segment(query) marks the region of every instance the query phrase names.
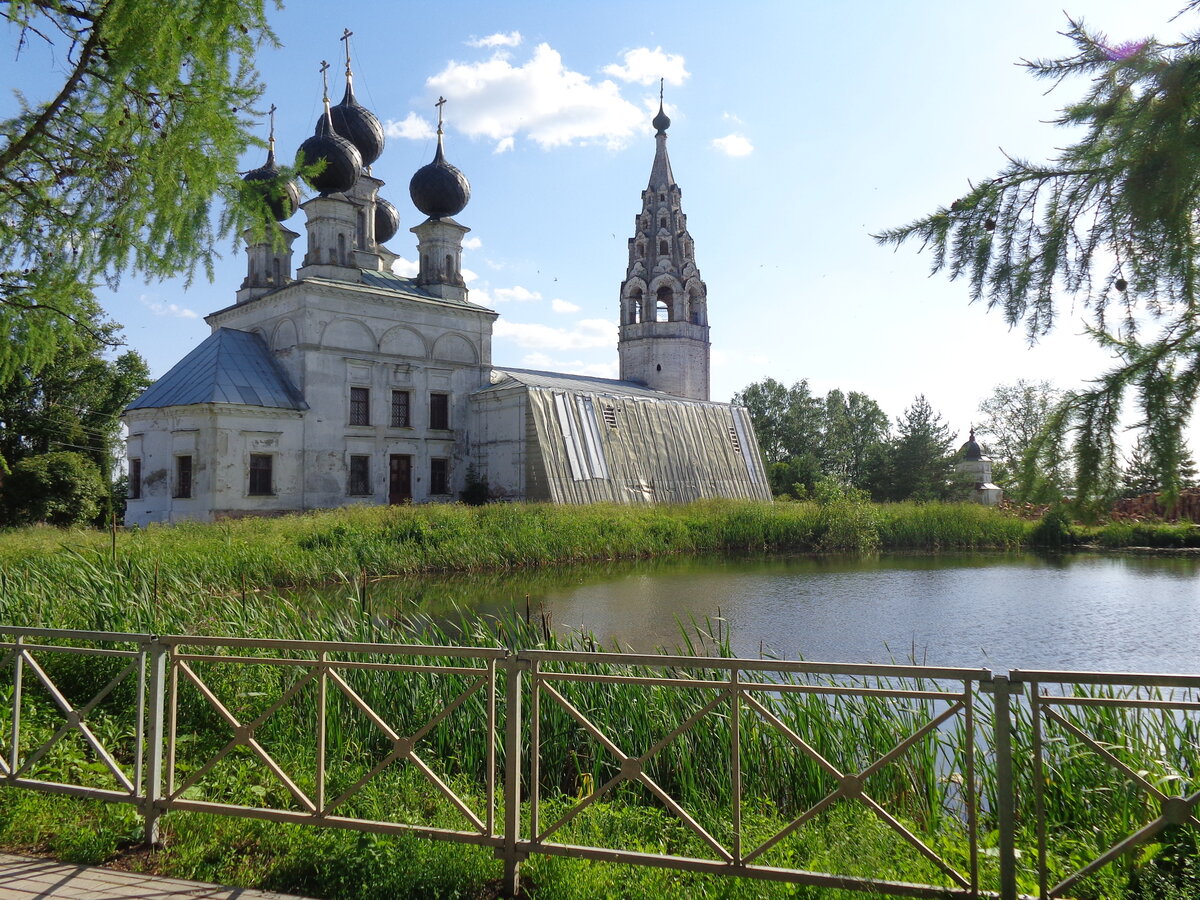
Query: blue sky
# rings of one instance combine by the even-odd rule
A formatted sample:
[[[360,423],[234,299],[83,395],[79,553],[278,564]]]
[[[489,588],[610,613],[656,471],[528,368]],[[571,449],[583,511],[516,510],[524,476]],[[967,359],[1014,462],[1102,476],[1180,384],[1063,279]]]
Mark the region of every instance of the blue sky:
[[[967,297],[966,286],[928,275],[929,259],[908,247],[895,252],[875,244],[870,234],[929,212],[1003,166],[1003,153],[1042,159],[1070,136],[1045,123],[1080,90],[1069,83],[1050,93],[1016,64],[1020,59],[1067,54],[1066,13],[1044,0],[825,3],[803,2],[475,2],[452,0],[423,5],[347,0],[334,5],[297,0],[270,15],[282,47],[260,51],[259,66],[267,89],[262,105],[276,104],[278,150],[287,158],[311,132],[322,103],[318,63],[330,60],[334,102],[342,96],[342,28],[351,29],[356,92],[389,128],[388,146],[374,168],[403,221],[389,248],[411,261],[419,215],[408,200],[407,180],[433,156],[434,100],[446,96],[446,154],[472,181],[472,200],[456,219],[472,229],[464,261],[472,299],[500,311],[492,350],[496,364],[616,376],[617,294],[654,149],[650,119],[657,107],[658,78],[665,77],[671,159],[709,296],[713,398],[724,400],[754,380],[809,381],[814,391],[859,390],[875,398],[893,418],[922,392],[964,441],[979,402],[999,383],[1041,377],[1067,388],[1100,371],[1107,361],[1082,337],[1078,313],[1064,297],[1056,332],[1035,346]],[[100,299],[158,376],[209,334],[202,316],[229,304],[244,274],[244,255],[230,244],[212,282],[125,283]],[[1119,42],[1153,35],[1169,40],[1195,21],[1170,22],[1182,0],[1082,0],[1066,8]],[[0,59],[0,82],[46,98],[61,84],[60,70],[36,55]],[[240,162],[248,170],[263,161],[258,151]],[[303,232],[300,213],[287,224]]]

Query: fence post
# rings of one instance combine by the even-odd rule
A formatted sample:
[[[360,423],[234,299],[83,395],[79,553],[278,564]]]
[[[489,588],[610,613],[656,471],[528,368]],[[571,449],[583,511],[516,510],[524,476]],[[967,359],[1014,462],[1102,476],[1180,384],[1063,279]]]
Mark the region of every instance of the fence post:
[[[1017,900],[1015,832],[1015,792],[1013,770],[1011,701],[1010,694],[1010,681],[1008,675],[994,675],[994,741],[996,757],[997,791],[997,814],[1000,888],[999,892],[1000,900]]]
[[[527,662],[513,652],[504,661],[505,677],[505,745],[504,750],[505,766],[504,789],[504,842],[501,850],[504,862],[504,872],[501,888],[504,896],[517,897],[519,890],[519,867],[521,859],[517,846],[520,838],[521,819],[522,725],[521,703],[522,699],[522,672]]]
[[[162,812],[160,805],[163,787],[163,754],[165,711],[166,662],[170,651],[169,646],[161,642],[157,636],[151,636],[144,649],[149,655],[149,700],[146,713],[148,719],[146,731],[148,756],[146,770],[146,781],[142,809],[144,820],[144,844],[153,847],[160,842],[158,820]]]

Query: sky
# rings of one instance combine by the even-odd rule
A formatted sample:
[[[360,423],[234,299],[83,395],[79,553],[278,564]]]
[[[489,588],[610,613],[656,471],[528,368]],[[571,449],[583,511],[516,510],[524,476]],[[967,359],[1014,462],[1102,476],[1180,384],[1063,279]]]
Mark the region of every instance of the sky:
[[[867,0],[854,4],[791,0],[610,2],[442,0],[434,5],[345,0],[335,5],[294,0],[269,16],[281,46],[259,51],[264,108],[275,103],[278,154],[287,159],[312,131],[321,107],[320,62],[329,59],[333,102],[344,90],[342,29],[350,29],[356,94],[384,122],[389,142],[372,172],[387,183],[380,193],[400,209],[401,231],[387,246],[400,255],[399,274],[415,273],[412,227],[422,220],[408,198],[407,181],[434,154],[435,100],[444,95],[446,157],[472,182],[471,202],[456,220],[470,228],[463,260],[471,300],[499,311],[493,338],[494,364],[615,377],[619,288],[654,153],[653,127],[662,77],[670,125],[668,147],[708,299],[712,346],[712,399],[721,400],[768,376],[788,385],[804,378],[818,395],[834,388],[867,393],[894,419],[922,393],[962,441],[994,386],[1023,378],[1076,388],[1110,363],[1082,334],[1081,311],[1063,296],[1055,332],[1031,347],[1024,332],[969,299],[967,285],[929,274],[929,255],[880,246],[870,235],[929,213],[1003,167],[1006,154],[1044,160],[1071,137],[1047,122],[1083,88],[1070,82],[1049,93],[1018,64],[1023,59],[1066,55],[1067,13],[1106,33],[1115,44],[1154,35],[1164,42],[1195,26],[1195,19],[1170,22],[1183,0],[1065,0],[1012,0],[995,4],[942,0]],[[245,272],[245,256],[230,238],[212,281],[125,282],[98,297],[158,377],[210,334],[203,316],[231,304]],[[0,84],[22,88],[30,98],[49,98],[62,83],[62,55],[15,54],[17,31],[6,24]],[[258,149],[239,162],[246,171],[261,164],[266,154]],[[3,92],[0,115],[8,115],[14,102]],[[302,213],[286,223],[302,233]]]

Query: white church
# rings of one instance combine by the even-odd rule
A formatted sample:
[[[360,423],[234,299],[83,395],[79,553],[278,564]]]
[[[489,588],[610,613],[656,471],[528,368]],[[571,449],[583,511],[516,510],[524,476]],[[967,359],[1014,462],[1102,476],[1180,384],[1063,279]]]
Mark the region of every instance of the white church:
[[[304,211],[307,249],[293,273],[292,245],[299,235],[281,224],[259,238],[247,236],[247,272],[232,304],[205,317],[213,333],[125,409],[129,487],[127,525],[285,513],[358,504],[452,501],[461,498],[578,503],[668,503],[715,497],[769,500],[770,493],[750,419],[743,408],[709,400],[709,327],[706,295],[666,150],[669,119],[661,109],[654,119],[656,149],[620,293],[619,380],[501,367],[492,364],[491,339],[496,312],[471,302],[461,274],[462,240],[469,229],[455,220],[471,198],[467,178],[445,158],[440,111],[436,155],[410,181],[410,196],[425,221],[409,230],[416,236],[419,271],[414,279],[393,274],[395,255],[383,245],[397,235],[400,217],[369,170],[384,148],[384,131],[374,114],[356,102],[348,59],[345,96],[332,108],[327,97],[316,131],[300,148],[307,163],[326,162],[310,183],[319,194],[301,205],[297,187],[280,179],[272,142],[266,165],[245,177],[260,186],[278,222]]]

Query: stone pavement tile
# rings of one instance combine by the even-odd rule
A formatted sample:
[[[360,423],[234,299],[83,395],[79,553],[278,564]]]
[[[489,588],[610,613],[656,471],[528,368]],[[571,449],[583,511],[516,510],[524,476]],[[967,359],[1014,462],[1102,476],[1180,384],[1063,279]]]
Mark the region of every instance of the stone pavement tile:
[[[65,900],[153,900],[157,898],[173,898],[177,900],[304,900],[290,895],[228,887],[102,868],[66,864],[51,860],[0,853],[0,900],[39,900],[43,898],[61,898]]]

